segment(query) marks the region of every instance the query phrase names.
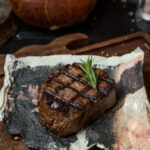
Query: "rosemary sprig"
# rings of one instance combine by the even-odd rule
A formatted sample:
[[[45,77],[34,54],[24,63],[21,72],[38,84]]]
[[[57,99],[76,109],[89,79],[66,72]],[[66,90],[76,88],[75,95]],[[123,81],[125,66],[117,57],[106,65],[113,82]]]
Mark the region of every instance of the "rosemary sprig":
[[[13,150],[13,147],[11,146],[10,145],[9,150]]]
[[[96,73],[95,72],[93,68],[92,69],[93,58],[92,57],[88,57],[87,61],[86,62],[82,60],[81,59],[82,65],[79,65],[82,70],[83,70],[84,74],[82,73],[80,73],[80,75],[87,79],[88,83],[94,88],[98,87],[97,86],[98,76],[99,78],[100,72]]]

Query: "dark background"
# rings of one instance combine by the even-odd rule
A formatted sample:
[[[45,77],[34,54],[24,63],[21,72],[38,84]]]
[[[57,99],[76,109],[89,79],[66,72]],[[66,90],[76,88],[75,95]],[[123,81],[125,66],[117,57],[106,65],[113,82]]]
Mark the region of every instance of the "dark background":
[[[46,29],[37,28],[26,24],[21,21],[17,19],[19,23],[19,31],[15,37],[10,40],[0,49],[0,53],[12,53],[21,48],[28,45],[35,44],[45,44],[51,41],[60,36],[71,33],[75,33],[80,32],[85,34],[89,36],[91,41],[90,42],[90,43],[94,43],[103,41],[135,32],[139,31],[141,30],[136,27],[135,20],[135,12],[137,7],[137,3],[125,2],[122,0],[98,0],[96,7],[85,22],[66,28],[61,29],[56,31],[50,31]]]

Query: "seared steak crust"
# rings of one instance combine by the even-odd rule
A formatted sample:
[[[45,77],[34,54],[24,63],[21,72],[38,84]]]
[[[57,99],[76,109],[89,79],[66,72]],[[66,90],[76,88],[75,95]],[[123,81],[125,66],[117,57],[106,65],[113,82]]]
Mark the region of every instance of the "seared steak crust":
[[[99,75],[98,81],[97,88],[92,88],[86,79],[79,74],[84,72],[80,69],[79,64],[75,63],[71,65],[68,64],[64,66],[50,75],[44,84],[43,83],[42,90],[40,96],[39,108],[40,122],[51,130],[58,134],[60,136],[66,136],[77,131],[82,128],[88,123],[96,118],[101,114],[107,109],[111,107],[116,101],[115,84],[113,80],[108,76],[106,72],[97,68],[95,72],[100,72],[100,77]]]

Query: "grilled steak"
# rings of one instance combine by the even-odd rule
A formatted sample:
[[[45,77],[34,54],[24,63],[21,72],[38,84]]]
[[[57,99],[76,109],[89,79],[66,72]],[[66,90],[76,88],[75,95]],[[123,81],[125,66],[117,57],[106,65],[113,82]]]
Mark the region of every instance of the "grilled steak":
[[[98,81],[97,88],[93,88],[88,84],[87,79],[81,76],[80,73],[83,73],[78,64],[76,63],[70,65],[66,65],[61,68],[57,70],[49,76],[45,83],[43,84],[40,96],[39,107],[39,115],[40,123],[42,124],[60,136],[64,137],[74,133],[85,126],[105,112],[106,110],[114,105],[116,101],[116,93],[115,84],[113,80],[107,74],[107,73],[102,70],[96,68],[96,72],[100,71],[100,75]]]

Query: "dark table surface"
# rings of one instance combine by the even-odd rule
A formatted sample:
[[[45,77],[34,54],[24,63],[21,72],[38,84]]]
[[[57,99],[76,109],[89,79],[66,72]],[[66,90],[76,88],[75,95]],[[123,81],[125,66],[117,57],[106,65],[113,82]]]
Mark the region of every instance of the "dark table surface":
[[[45,44],[51,41],[60,36],[71,33],[79,33],[77,32],[83,33],[89,36],[91,41],[89,42],[94,43],[99,42],[107,40],[124,35],[135,32],[140,31],[141,30],[136,27],[135,20],[135,13],[137,5],[129,3],[118,0],[98,0],[97,6],[96,7],[85,22],[66,28],[61,29],[56,31],[50,31],[46,29],[37,28],[26,24],[24,23],[18,19],[18,20],[20,27],[18,32],[16,36],[8,41],[0,50],[0,53],[12,53],[21,48],[28,45],[37,44]]]

